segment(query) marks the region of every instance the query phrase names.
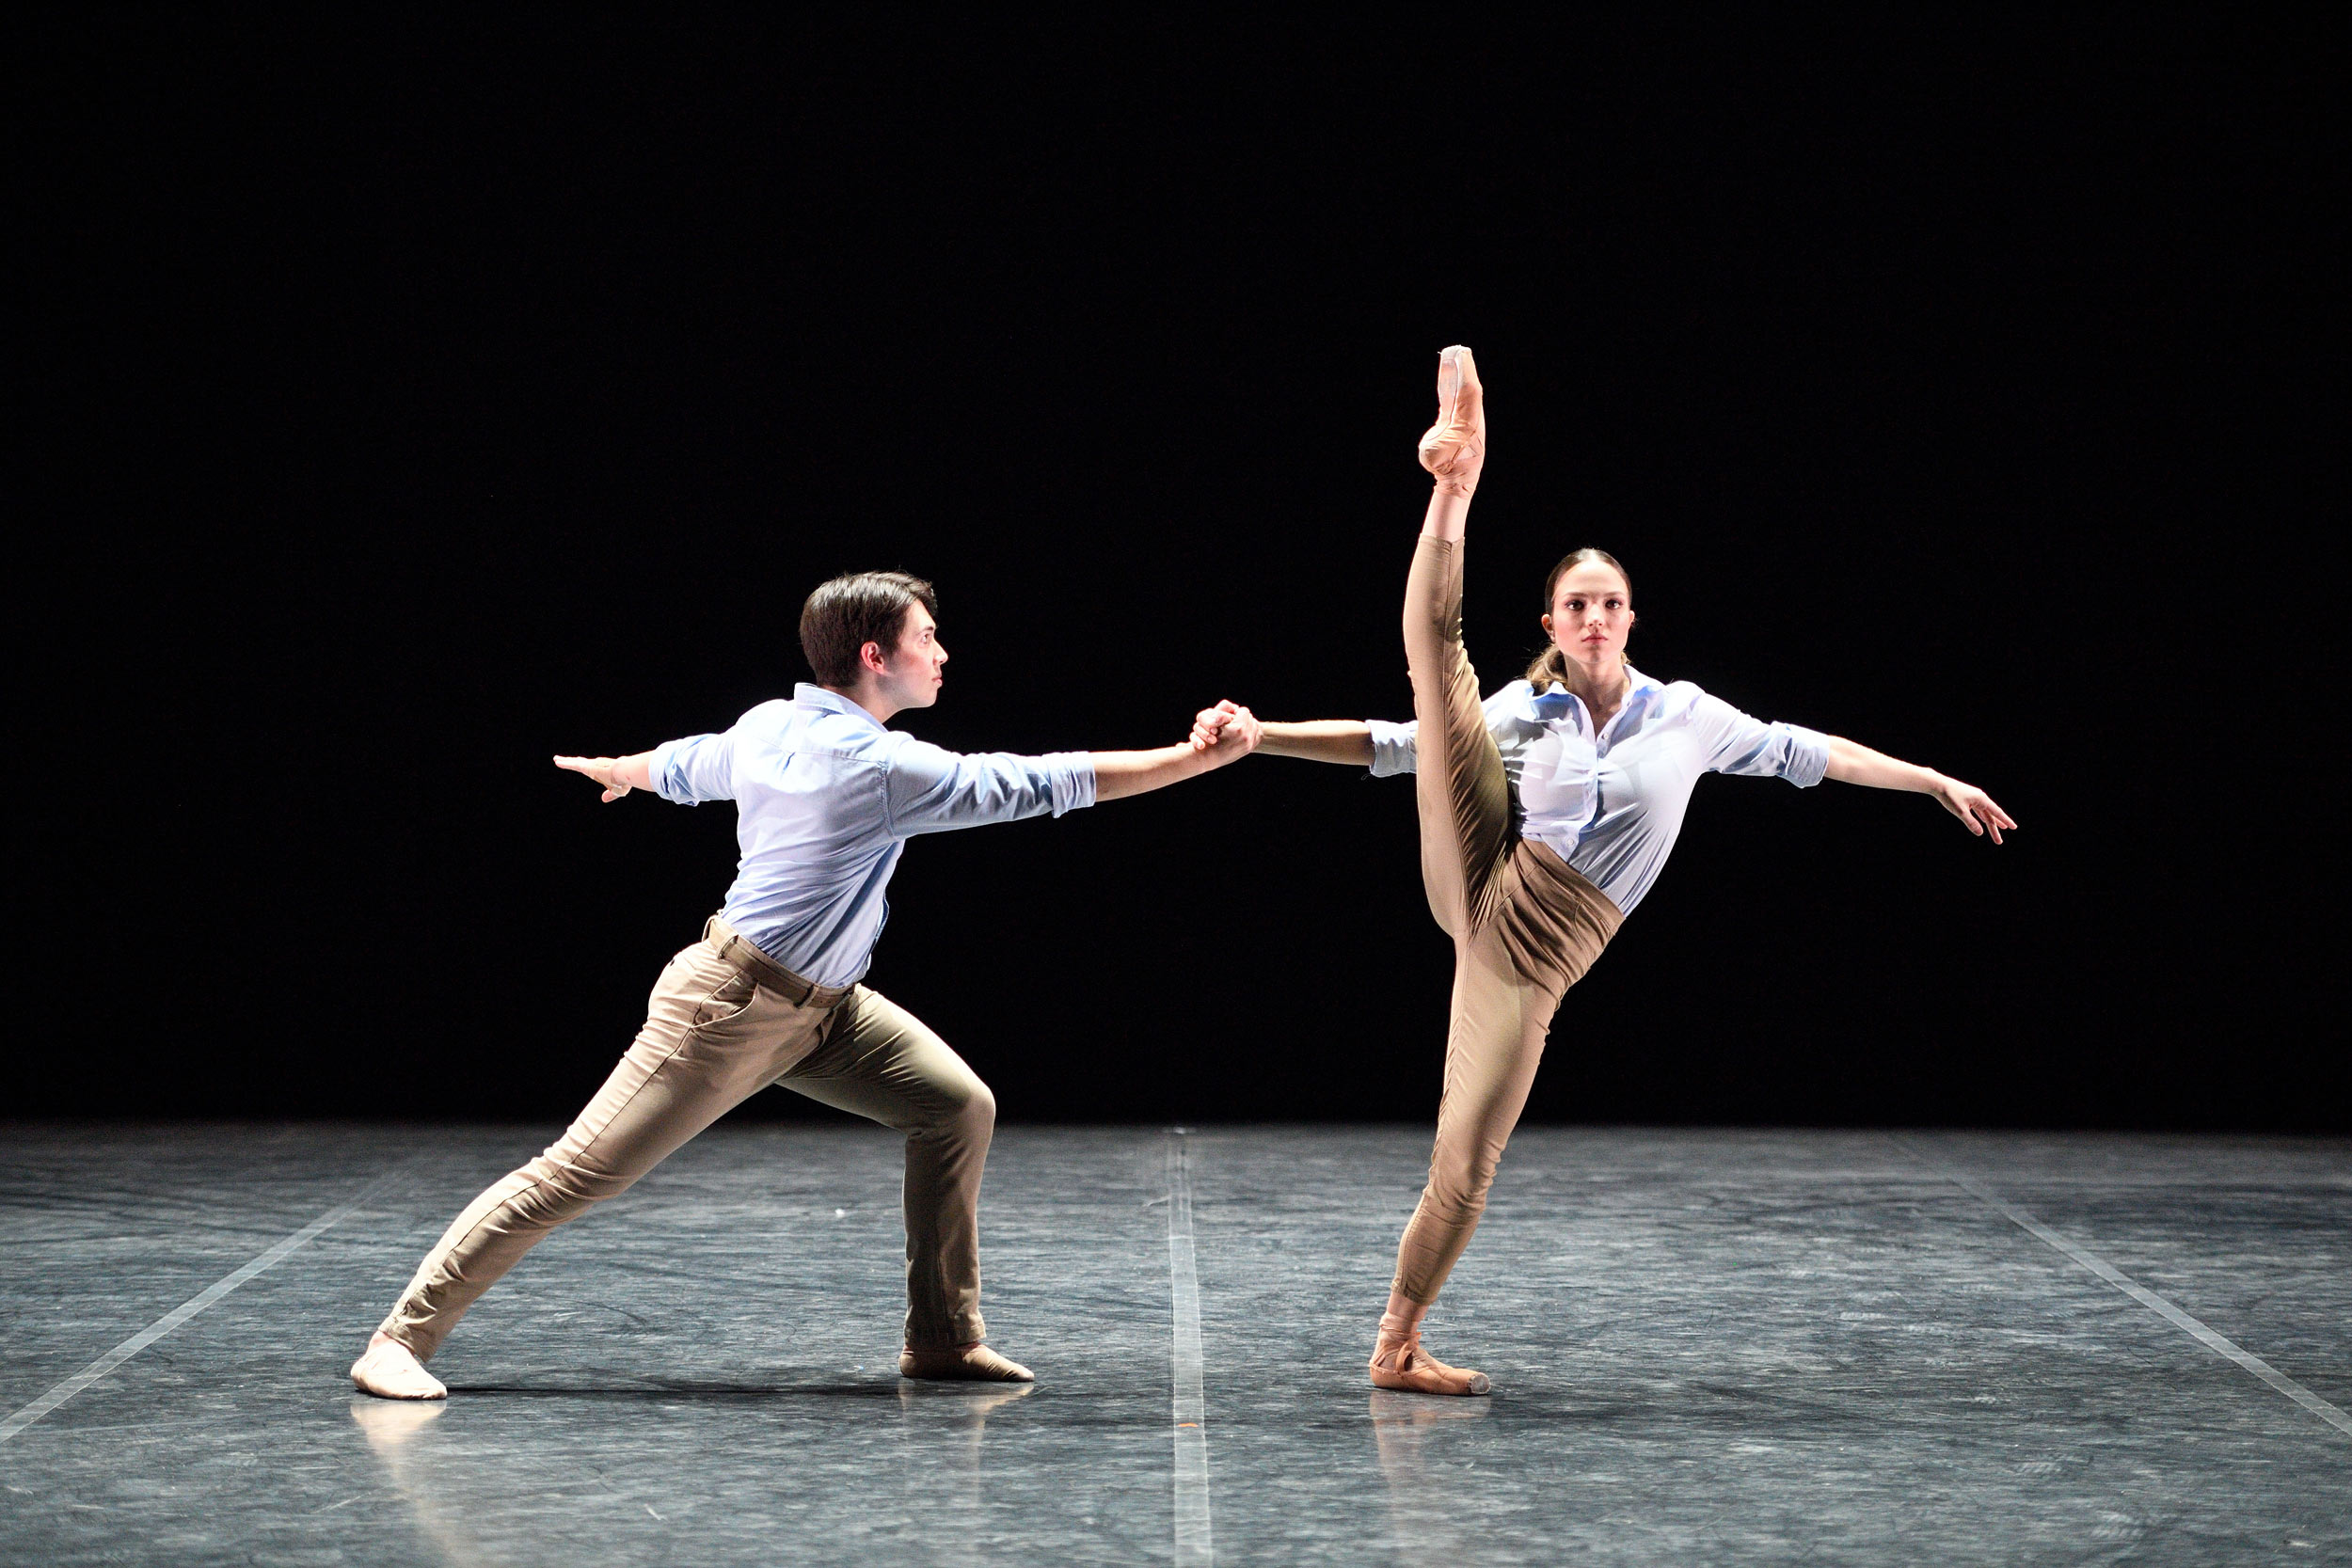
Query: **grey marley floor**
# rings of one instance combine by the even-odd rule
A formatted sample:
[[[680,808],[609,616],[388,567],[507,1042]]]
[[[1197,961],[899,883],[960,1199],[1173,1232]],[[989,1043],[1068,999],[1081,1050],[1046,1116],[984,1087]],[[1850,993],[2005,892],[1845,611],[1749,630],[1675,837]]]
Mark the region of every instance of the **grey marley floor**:
[[[1424,1128],[1004,1129],[991,1163],[983,1222],[993,1340],[1041,1372],[1027,1393],[900,1384],[892,1367],[899,1294],[896,1141],[863,1128],[770,1124],[714,1130],[606,1210],[555,1235],[469,1318],[434,1365],[453,1389],[445,1406],[358,1400],[342,1371],[422,1250],[466,1197],[545,1140],[548,1128],[0,1127],[0,1560],[31,1564],[1042,1563],[2349,1563],[2352,1548],[2352,1142],[2238,1138],[1522,1129],[1486,1221],[1433,1323],[1434,1347],[1495,1377],[1494,1398],[1458,1402],[1372,1392],[1361,1362],[1428,1145]]]

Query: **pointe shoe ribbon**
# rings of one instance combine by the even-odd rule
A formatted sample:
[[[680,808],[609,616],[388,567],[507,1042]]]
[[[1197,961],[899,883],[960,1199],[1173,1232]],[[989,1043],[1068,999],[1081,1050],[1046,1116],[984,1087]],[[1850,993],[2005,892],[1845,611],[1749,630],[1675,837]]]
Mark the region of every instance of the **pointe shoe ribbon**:
[[[901,1377],[940,1380],[1025,1383],[1034,1382],[1034,1374],[1025,1367],[1004,1356],[981,1342],[945,1350],[903,1349],[898,1365]]]
[[[1373,1386],[1386,1389],[1454,1396],[1486,1395],[1490,1392],[1491,1384],[1484,1372],[1451,1367],[1436,1359],[1421,1346],[1419,1325],[1408,1325],[1392,1314],[1384,1314],[1369,1370]]]
[[[1441,351],[1438,383],[1438,417],[1419,443],[1420,464],[1435,477],[1438,491],[1467,498],[1472,494],[1483,467],[1486,436],[1482,388],[1470,349],[1456,344]]]

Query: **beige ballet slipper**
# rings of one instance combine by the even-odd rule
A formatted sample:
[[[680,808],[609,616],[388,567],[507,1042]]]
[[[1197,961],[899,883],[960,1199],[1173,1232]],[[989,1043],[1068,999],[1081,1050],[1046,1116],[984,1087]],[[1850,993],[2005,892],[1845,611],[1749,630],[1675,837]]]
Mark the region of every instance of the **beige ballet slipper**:
[[[363,1355],[350,1368],[352,1382],[362,1391],[387,1400],[439,1400],[447,1397],[447,1387],[429,1374],[407,1348],[379,1330],[370,1342]]]
[[[933,1380],[1024,1383],[1035,1381],[1031,1370],[994,1352],[982,1342],[943,1350],[903,1349],[898,1365],[901,1377]]]

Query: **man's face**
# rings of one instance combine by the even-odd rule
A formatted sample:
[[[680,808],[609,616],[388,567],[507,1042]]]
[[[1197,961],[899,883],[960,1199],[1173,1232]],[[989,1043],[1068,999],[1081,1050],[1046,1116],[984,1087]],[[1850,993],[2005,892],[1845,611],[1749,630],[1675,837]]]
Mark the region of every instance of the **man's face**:
[[[897,709],[926,707],[934,705],[944,683],[943,670],[948,655],[938,640],[935,620],[920,604],[909,608],[897,645],[886,653],[884,673],[877,680],[879,694]]]

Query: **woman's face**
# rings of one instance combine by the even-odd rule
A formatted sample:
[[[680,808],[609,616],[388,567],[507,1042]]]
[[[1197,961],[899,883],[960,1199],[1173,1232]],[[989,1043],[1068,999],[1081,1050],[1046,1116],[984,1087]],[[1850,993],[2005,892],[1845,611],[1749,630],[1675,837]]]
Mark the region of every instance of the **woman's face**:
[[[1602,562],[1585,561],[1564,575],[1554,588],[1550,611],[1542,618],[1549,638],[1573,661],[1589,665],[1622,657],[1634,617],[1629,602],[1629,588],[1618,572]]]

